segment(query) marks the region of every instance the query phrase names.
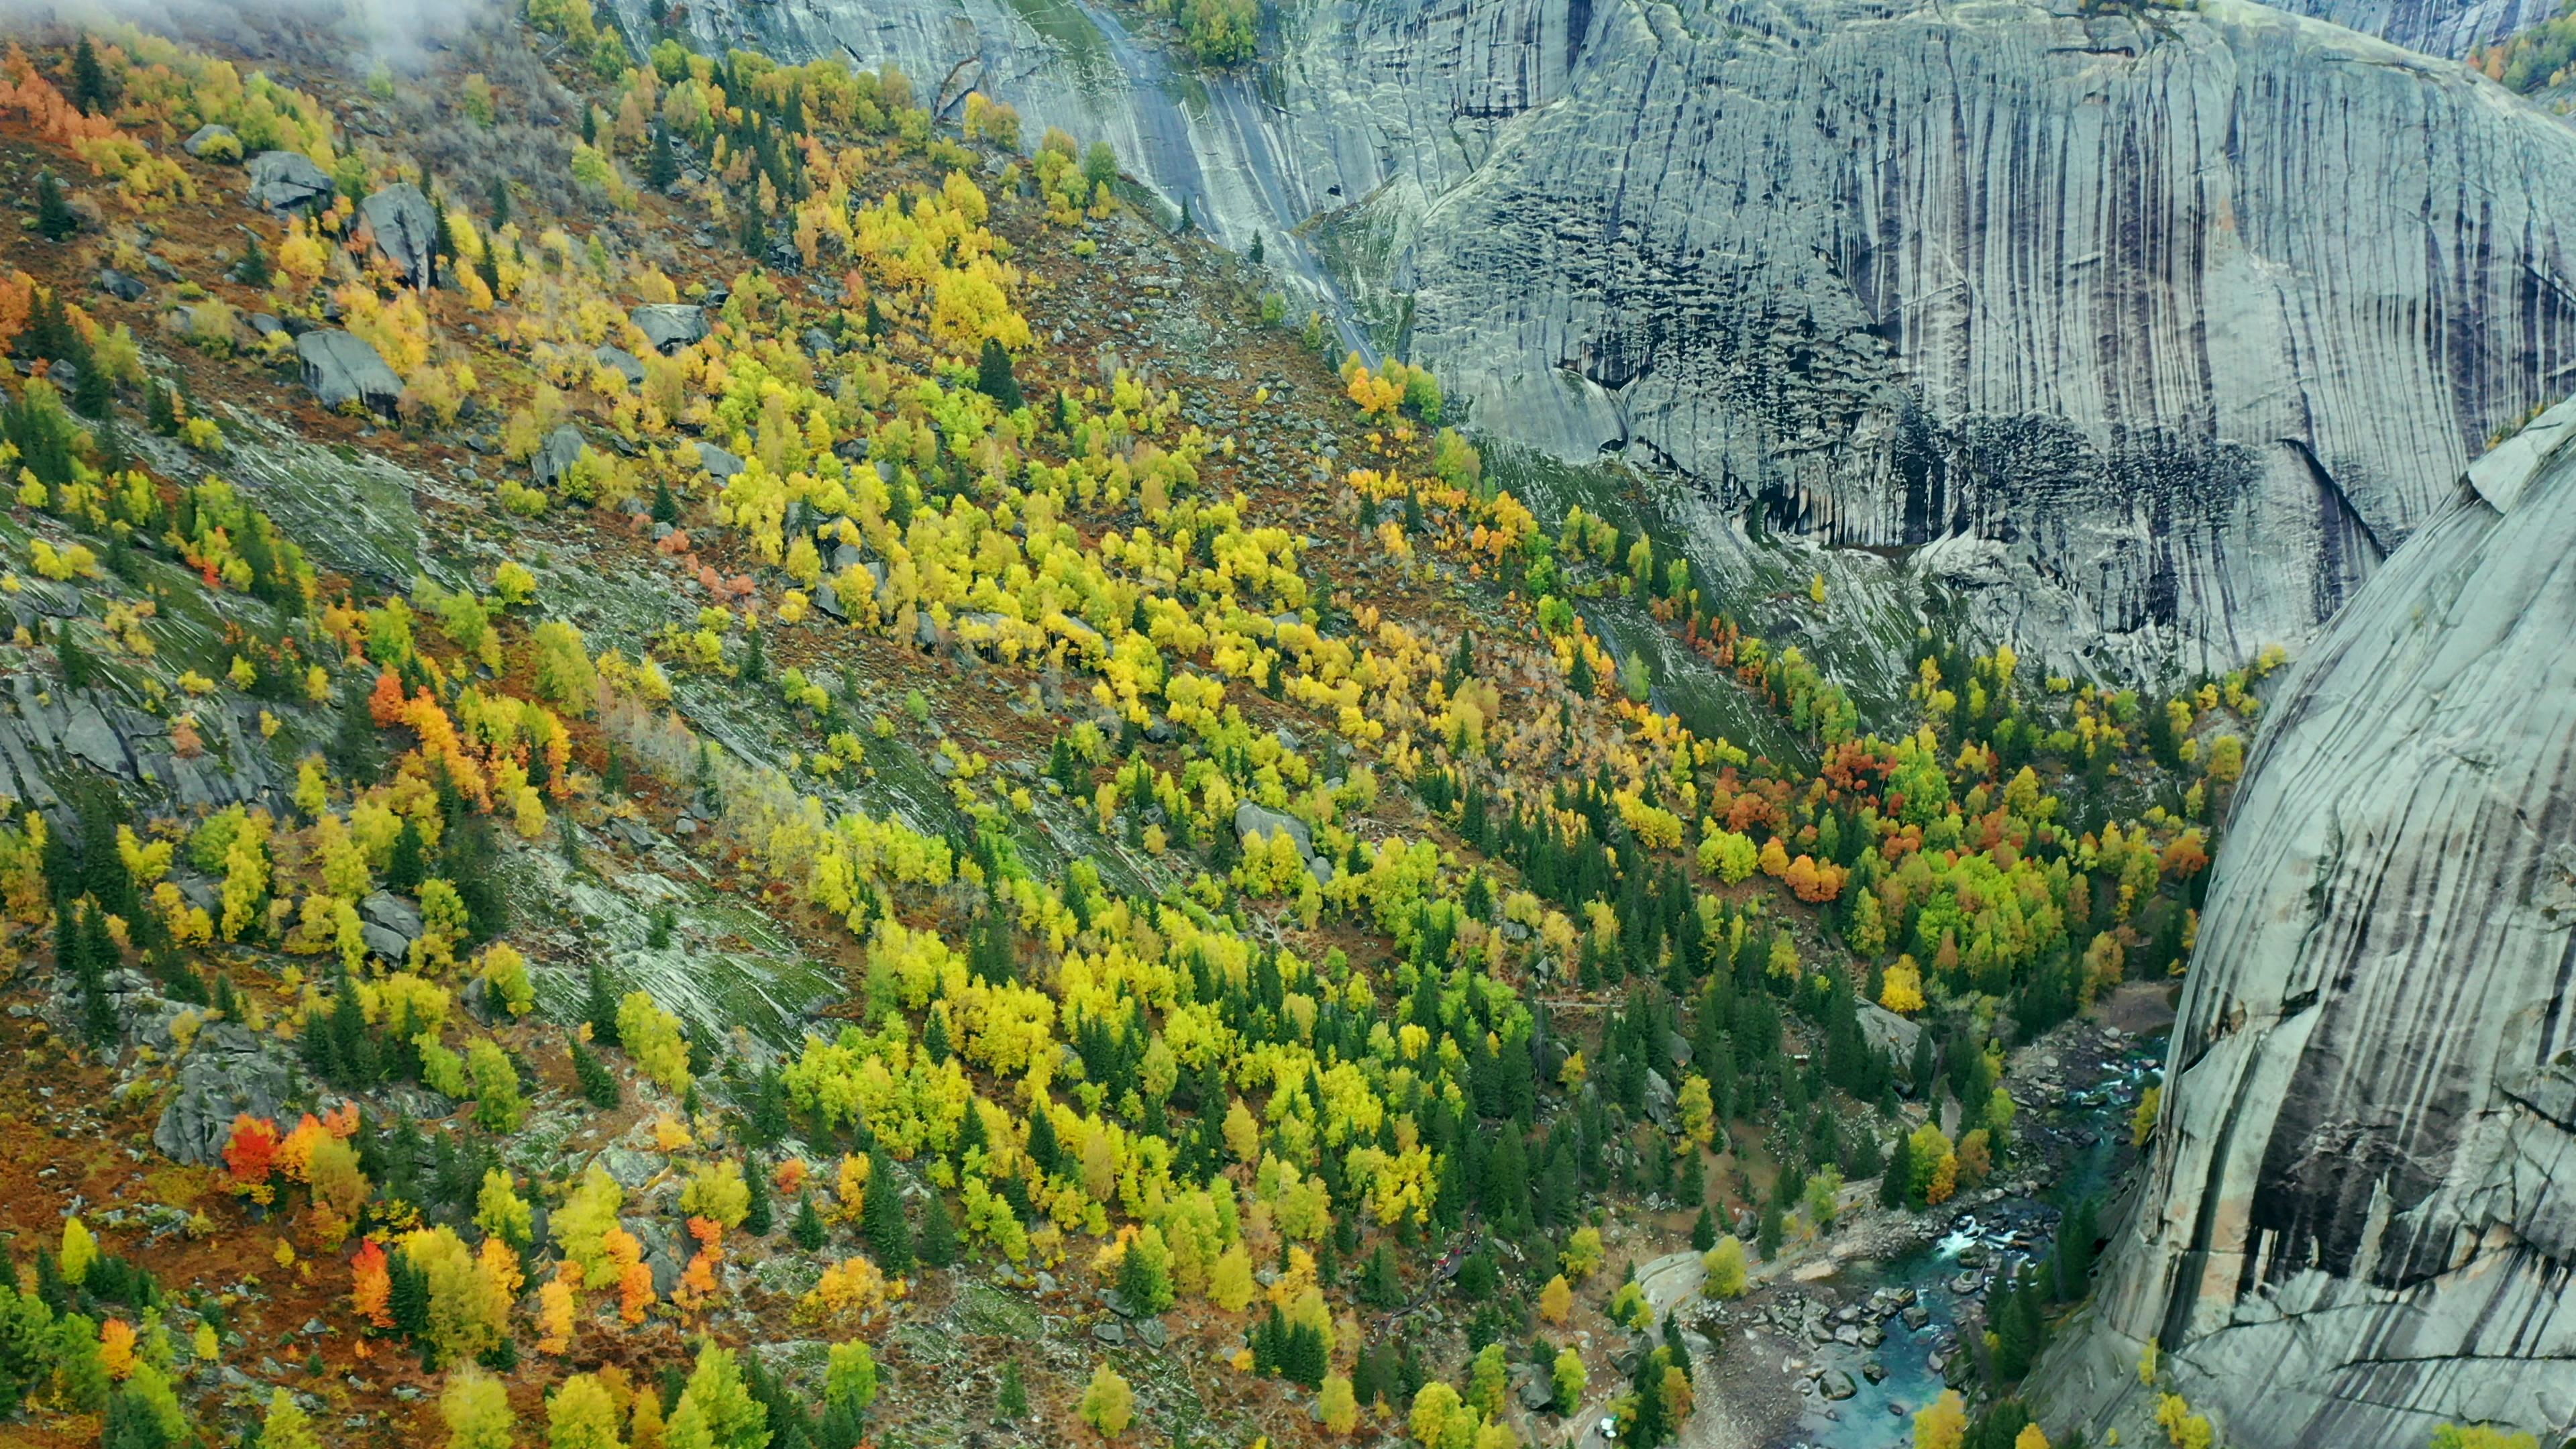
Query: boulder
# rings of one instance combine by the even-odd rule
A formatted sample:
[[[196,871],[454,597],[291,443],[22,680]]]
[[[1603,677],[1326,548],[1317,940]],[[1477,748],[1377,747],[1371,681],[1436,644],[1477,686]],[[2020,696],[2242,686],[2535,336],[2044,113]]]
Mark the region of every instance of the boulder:
[[[417,290],[426,289],[434,279],[437,232],[437,210],[416,184],[402,183],[369,194],[359,205],[360,219],[369,232],[375,250],[393,264],[405,284]]]
[[[166,1106],[154,1132],[154,1145],[166,1156],[184,1164],[203,1165],[219,1161],[237,1115],[276,1117],[290,1096],[294,1077],[284,1048],[271,1038],[256,1036],[235,1022],[216,1022],[201,1030],[180,1069],[177,1092]]]
[[[143,300],[149,293],[149,287],[138,278],[112,267],[100,270],[97,281],[99,288],[122,301],[133,302]]]
[[[1856,1005],[1857,1023],[1867,1043],[1885,1053],[1891,1061],[1900,1064],[1910,1061],[1921,1029],[1916,1023],[1873,1002],[1861,1002]]]
[[[1857,1393],[1857,1386],[1850,1375],[1838,1369],[1827,1369],[1818,1381],[1818,1389],[1824,1398],[1835,1401],[1851,1399]]]
[[[249,205],[278,214],[327,205],[336,194],[336,184],[311,160],[300,152],[273,150],[260,153],[248,163],[249,185],[247,197]]]
[[[1277,833],[1288,835],[1302,858],[1313,859],[1314,851],[1311,831],[1305,822],[1287,813],[1248,800],[1239,803],[1232,822],[1240,841],[1247,847],[1261,836]]]
[[[305,384],[325,408],[337,410],[355,402],[380,415],[390,416],[395,412],[404,384],[369,343],[343,329],[323,329],[306,333],[295,341]]]
[[[1649,1068],[1646,1077],[1646,1109],[1649,1116],[1660,1130],[1668,1132],[1677,1130],[1682,1122],[1678,1113],[1677,1093],[1661,1070]]]
[[[632,386],[641,385],[645,376],[645,369],[639,358],[624,349],[611,345],[603,344],[594,350],[594,361],[617,371]]]
[[[182,143],[183,150],[190,156],[203,158],[212,150],[218,159],[238,160],[242,149],[236,132],[229,126],[217,123],[210,123],[201,126]]]
[[[425,928],[422,915],[412,903],[381,889],[361,900],[360,911],[363,920],[395,935],[405,946],[422,935]]]
[[[532,459],[531,465],[534,476],[540,487],[555,488],[567,476],[587,446],[582,434],[572,425],[567,423],[558,426],[546,439]]]
[[[654,303],[637,306],[629,318],[656,349],[668,355],[706,337],[708,329],[704,308],[692,304]]]
[[[719,483],[725,482],[743,471],[745,464],[744,460],[719,446],[701,441],[697,444],[700,466]]]

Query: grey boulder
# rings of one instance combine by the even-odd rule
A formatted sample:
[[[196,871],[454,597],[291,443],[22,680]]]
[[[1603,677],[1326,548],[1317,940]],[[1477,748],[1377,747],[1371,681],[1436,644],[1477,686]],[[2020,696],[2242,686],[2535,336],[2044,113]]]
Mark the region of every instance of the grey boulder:
[[[1239,802],[1232,824],[1241,842],[1247,846],[1263,835],[1284,834],[1290,838],[1302,858],[1311,858],[1314,854],[1311,831],[1305,822],[1287,813],[1269,808],[1252,801]]]
[[[231,140],[234,144],[234,156],[238,156],[239,144],[237,135],[231,127],[218,123],[210,123],[201,126],[182,143],[183,150],[192,157],[202,157],[208,148],[219,140]]]
[[[300,152],[273,150],[260,153],[247,164],[250,182],[247,199],[252,206],[275,213],[284,213],[328,204],[336,194],[336,184],[311,160]]]
[[[604,343],[593,351],[594,361],[617,371],[630,386],[640,385],[645,377],[645,370],[641,360],[628,350]]]
[[[404,182],[370,194],[360,203],[359,212],[377,252],[393,264],[407,286],[425,290],[433,280],[437,239],[437,212],[418,186]]]
[[[569,423],[558,426],[547,438],[532,460],[531,465],[538,484],[549,488],[556,487],[570,472],[587,446],[580,432]]]
[[[404,384],[369,343],[342,329],[324,329],[306,333],[297,339],[296,348],[305,383],[324,407],[336,410],[354,401],[374,412],[390,416],[395,410]]]
[[[637,306],[629,318],[656,349],[669,355],[703,338],[709,333],[704,308],[693,304],[655,303]]]

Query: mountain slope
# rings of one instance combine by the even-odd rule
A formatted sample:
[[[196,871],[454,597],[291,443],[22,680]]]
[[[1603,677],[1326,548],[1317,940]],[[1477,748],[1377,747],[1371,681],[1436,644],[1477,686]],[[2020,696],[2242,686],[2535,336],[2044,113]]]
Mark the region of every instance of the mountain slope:
[[[2035,6],[1383,4],[1288,15],[1259,73],[1192,77],[1154,48],[1148,21],[1095,7],[930,11],[847,0],[690,7],[688,23],[706,36],[747,35],[792,54],[837,50],[979,84],[1041,118],[1102,124],[1145,178],[1233,248],[1300,228],[1390,347],[1438,370],[1493,429],[1579,460],[1606,450],[1683,472],[1724,508],[1829,544],[1905,549],[1944,539],[1976,540],[1971,568],[1945,557],[1921,565],[1972,590],[1981,621],[2055,663],[2218,669],[2309,633],[2440,500],[2424,488],[2550,396],[2576,352],[2576,243],[2564,198],[2576,194],[2576,135],[2469,74],[2331,26],[2242,3],[2069,18]]]

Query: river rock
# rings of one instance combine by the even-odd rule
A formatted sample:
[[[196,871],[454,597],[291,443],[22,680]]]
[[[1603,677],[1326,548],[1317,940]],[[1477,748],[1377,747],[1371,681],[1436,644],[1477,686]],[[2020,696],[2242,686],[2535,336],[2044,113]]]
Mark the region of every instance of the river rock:
[[[2050,1355],[2051,1411],[2145,1443],[2152,1396],[2129,1370],[2150,1337],[2163,1343],[2166,1380],[2236,1444],[2421,1444],[2441,1422],[2488,1422],[2557,1443],[2576,1426],[2576,1074],[2576,1021],[2567,984],[2576,941],[2576,486],[2576,400],[2553,408],[2467,470],[2442,513],[2365,586],[2316,647],[2295,664],[2265,714],[2217,859],[2175,1027],[2161,1113],[2134,1222],[2104,1227],[2113,1244],[2090,1327]]]
[[[249,184],[247,199],[252,206],[280,214],[327,205],[336,193],[336,184],[314,162],[300,152],[270,150],[253,157],[247,165]]]
[[[322,329],[308,332],[295,340],[305,384],[324,408],[336,410],[354,402],[377,414],[392,416],[402,393],[402,382],[369,343],[342,329]]]

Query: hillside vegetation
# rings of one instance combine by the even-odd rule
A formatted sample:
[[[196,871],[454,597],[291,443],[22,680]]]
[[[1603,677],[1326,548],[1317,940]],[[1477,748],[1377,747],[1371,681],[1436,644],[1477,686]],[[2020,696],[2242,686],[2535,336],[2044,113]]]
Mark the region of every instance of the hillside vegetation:
[[[1801,650],[1751,636],[1676,556],[1579,508],[1545,519],[1492,482],[1429,373],[1332,359],[1254,266],[1131,210],[1110,150],[889,73],[701,54],[605,28],[583,0],[543,0],[416,73],[278,72],[130,30],[22,36],[0,64],[0,169],[23,211],[0,281],[7,406],[0,873],[9,1013],[0,1019],[0,1210],[16,1274],[0,1284],[1,1433],[35,1444],[724,1446],[1414,1441],[1447,1449],[1558,1441],[1605,1415],[1651,1445],[1687,1420],[1711,1344],[1690,1316],[1814,1255],[1859,1217],[1907,1218],[2011,1173],[2018,1147],[2003,1053],[2121,989],[2178,975],[2255,698],[2244,675],[2155,699],[2047,678],[1928,629],[1906,717],[1869,720]],[[1596,628],[1611,615],[1663,627],[1800,747],[1759,755],[1664,713],[1646,656],[1615,657]],[[2007,1293],[1992,1383],[2006,1395],[2082,1262]],[[1705,1294],[1659,1305],[1628,1270],[1675,1252],[1707,1253]]]

